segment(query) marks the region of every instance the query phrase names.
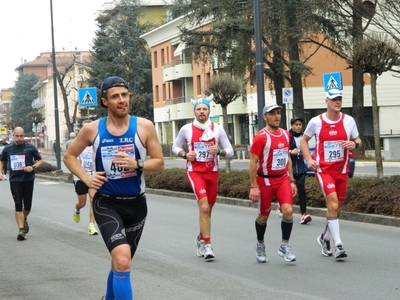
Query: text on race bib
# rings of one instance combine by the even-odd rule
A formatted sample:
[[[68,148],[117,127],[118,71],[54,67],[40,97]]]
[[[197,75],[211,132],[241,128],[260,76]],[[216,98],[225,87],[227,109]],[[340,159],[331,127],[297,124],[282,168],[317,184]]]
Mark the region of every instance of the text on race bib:
[[[10,158],[10,167],[13,171],[22,170],[25,168],[25,155],[11,155]]]
[[[288,148],[283,148],[285,149],[275,149],[273,152],[272,165],[271,169],[274,170],[281,170],[285,169],[288,162]]]
[[[126,168],[119,167],[112,161],[116,158],[113,155],[119,152],[124,152],[128,154],[131,158],[136,159],[135,154],[135,148],[133,144],[119,146],[118,145],[112,146],[107,146],[101,147],[101,157],[105,173],[108,179],[118,179],[136,176],[136,170],[130,170]]]
[[[209,147],[213,145],[213,143],[209,142],[195,142],[194,145],[194,150],[196,153],[196,161],[201,162],[213,161],[213,155],[208,152]]]
[[[325,141],[324,144],[324,158],[325,162],[336,162],[343,161],[344,159],[344,150],[342,145],[342,141]]]

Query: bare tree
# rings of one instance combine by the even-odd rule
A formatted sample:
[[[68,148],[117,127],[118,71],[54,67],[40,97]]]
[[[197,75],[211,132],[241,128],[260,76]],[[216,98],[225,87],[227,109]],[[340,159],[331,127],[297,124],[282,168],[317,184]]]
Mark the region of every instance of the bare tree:
[[[74,128],[74,123],[77,123],[78,106],[79,104],[78,99],[71,99],[71,95],[72,91],[78,91],[79,88],[87,87],[88,76],[81,74],[76,74],[75,69],[76,65],[78,64],[83,68],[89,69],[84,58],[82,63],[82,56],[73,54],[69,55],[70,56],[60,55],[56,56],[57,66],[61,66],[56,71],[56,76],[59,89],[61,93],[64,107],[64,117],[67,128],[68,133],[73,132]],[[74,107],[71,116],[70,110],[71,102]],[[49,58],[49,62],[53,63],[52,62],[51,58]]]
[[[348,62],[351,67],[354,66],[361,68],[362,73],[369,73],[371,77],[371,94],[373,118],[375,152],[377,172],[378,178],[383,178],[383,168],[380,141],[379,118],[379,109],[376,89],[377,77],[383,73],[389,71],[393,71],[393,67],[400,66],[400,49],[393,40],[382,34],[374,34],[369,37],[359,41],[355,44],[352,55],[352,60]]]
[[[36,111],[33,111],[26,115],[26,118],[29,122],[34,124],[35,126],[35,144],[36,148],[38,146],[37,141],[37,126],[38,124],[43,122],[44,120],[43,116],[40,112]]]
[[[222,109],[223,121],[223,128],[228,135],[228,121],[227,106],[234,101],[239,97],[245,95],[244,87],[245,83],[244,80],[240,80],[235,78],[231,75],[227,73],[223,73],[218,75],[214,75],[210,80],[205,90],[205,95],[213,95],[213,100],[216,104],[220,104]],[[228,157],[226,160],[226,171],[230,173],[230,160]]]

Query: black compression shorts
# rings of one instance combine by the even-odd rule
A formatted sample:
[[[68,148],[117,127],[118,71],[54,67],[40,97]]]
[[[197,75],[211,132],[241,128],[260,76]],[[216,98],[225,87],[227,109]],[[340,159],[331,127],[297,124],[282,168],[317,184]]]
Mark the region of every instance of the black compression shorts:
[[[145,223],[147,214],[147,205],[146,198],[144,194],[133,197],[118,197],[96,193],[93,200],[94,212],[95,219],[104,241],[110,253],[117,246],[124,244],[129,244],[131,248],[131,257],[133,257],[137,249]]]
[[[34,185],[34,181],[25,181],[23,182],[10,182],[10,187],[13,199],[14,199],[15,205],[15,211],[20,212],[24,209],[24,210],[29,211],[31,210],[33,195]]]

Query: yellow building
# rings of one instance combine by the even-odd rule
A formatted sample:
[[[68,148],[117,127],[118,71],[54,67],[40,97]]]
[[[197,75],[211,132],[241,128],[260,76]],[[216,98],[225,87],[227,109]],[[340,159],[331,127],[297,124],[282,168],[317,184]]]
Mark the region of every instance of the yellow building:
[[[10,116],[10,111],[12,100],[11,98],[13,93],[13,88],[10,88],[6,89],[1,89],[0,94],[0,136],[2,137],[6,135],[10,135],[11,131]]]

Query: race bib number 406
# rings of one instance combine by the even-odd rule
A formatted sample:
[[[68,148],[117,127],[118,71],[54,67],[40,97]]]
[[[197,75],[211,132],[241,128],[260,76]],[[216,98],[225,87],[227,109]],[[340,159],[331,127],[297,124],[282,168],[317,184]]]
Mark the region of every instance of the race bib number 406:
[[[101,147],[101,156],[103,165],[106,175],[107,179],[118,179],[136,176],[136,170],[130,170],[126,168],[118,167],[113,161],[115,158],[114,154],[116,154],[119,152],[126,152],[131,158],[135,159],[135,149],[133,144],[121,146],[114,145],[116,146],[111,146]]]

